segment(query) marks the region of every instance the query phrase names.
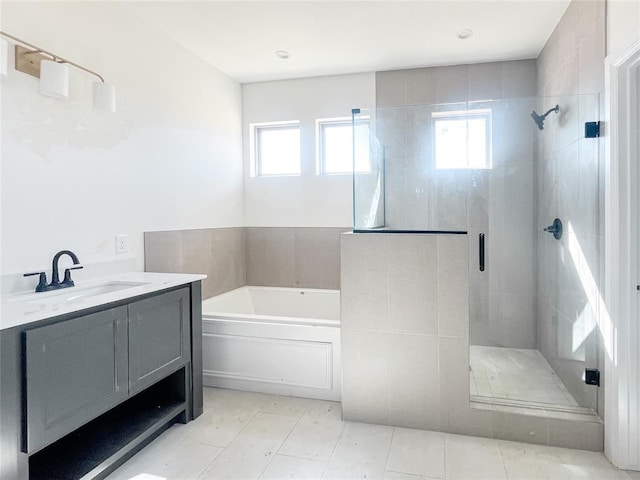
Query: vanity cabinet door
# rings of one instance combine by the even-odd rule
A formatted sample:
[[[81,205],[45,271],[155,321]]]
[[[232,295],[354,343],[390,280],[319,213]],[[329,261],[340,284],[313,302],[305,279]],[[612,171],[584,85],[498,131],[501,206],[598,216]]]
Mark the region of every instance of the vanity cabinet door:
[[[25,331],[26,363],[27,447],[29,453],[34,452],[67,434],[113,407],[127,398],[127,307],[120,307]]]
[[[190,337],[190,315],[189,288],[185,288],[133,303],[128,306],[129,358],[129,391],[132,395],[146,388],[185,365],[190,359],[189,341]]]

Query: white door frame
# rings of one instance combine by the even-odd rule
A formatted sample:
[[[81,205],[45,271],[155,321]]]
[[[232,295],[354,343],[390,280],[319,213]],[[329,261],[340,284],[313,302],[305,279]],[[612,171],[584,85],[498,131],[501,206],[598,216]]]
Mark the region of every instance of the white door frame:
[[[605,363],[605,455],[619,468],[640,470],[640,334],[637,284],[640,284],[638,222],[639,178],[638,155],[638,79],[640,72],[640,37],[621,54],[609,55],[605,61],[605,283],[605,303],[600,310],[600,328],[603,334]]]

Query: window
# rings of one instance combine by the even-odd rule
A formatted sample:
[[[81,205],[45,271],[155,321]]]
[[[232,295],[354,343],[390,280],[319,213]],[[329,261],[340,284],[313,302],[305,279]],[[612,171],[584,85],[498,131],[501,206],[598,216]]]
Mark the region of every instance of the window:
[[[300,129],[299,122],[282,122],[263,124],[251,124],[253,145],[251,149],[253,155],[252,164],[252,176],[299,175],[301,171],[300,162]]]
[[[437,112],[432,113],[434,136],[434,153],[436,169],[490,169],[492,165],[491,122],[491,110],[467,110],[469,111]]]
[[[354,143],[352,120],[348,118],[322,119],[317,120],[317,174],[348,174],[353,172],[353,141]],[[356,155],[355,162],[356,172],[365,173],[370,171],[369,148],[369,121],[365,120],[358,123],[355,128],[355,141]]]

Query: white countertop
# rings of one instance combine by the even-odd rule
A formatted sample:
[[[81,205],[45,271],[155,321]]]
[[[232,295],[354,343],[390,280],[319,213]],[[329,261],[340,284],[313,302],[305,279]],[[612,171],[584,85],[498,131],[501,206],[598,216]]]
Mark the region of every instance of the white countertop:
[[[88,281],[76,282],[76,286],[47,292],[37,293],[31,291],[0,297],[0,330],[28,324],[33,322],[90,308],[186,284],[204,279],[207,275],[195,274],[184,274],[133,272]],[[83,291],[100,288],[105,285],[111,286],[128,283],[135,284],[119,290],[91,295],[83,295]]]

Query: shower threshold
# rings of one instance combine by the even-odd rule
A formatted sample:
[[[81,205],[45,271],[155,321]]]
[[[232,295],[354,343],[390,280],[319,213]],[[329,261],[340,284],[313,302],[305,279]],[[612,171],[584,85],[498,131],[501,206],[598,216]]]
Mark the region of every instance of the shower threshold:
[[[521,349],[500,347],[470,346],[470,400],[475,408],[510,411],[517,410],[532,415],[539,415],[557,418],[565,418],[569,416],[575,416],[593,421],[597,416],[591,408],[580,406],[539,351],[530,349]]]
[[[578,406],[564,406],[538,402],[521,400],[513,400],[471,395],[470,398],[471,406],[474,408],[489,410],[510,412],[528,410],[530,414],[536,414],[552,418],[576,418],[580,417],[585,420],[592,421],[599,418],[591,408]]]

